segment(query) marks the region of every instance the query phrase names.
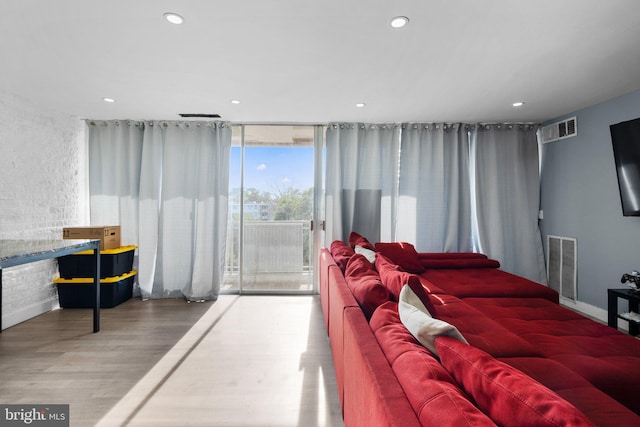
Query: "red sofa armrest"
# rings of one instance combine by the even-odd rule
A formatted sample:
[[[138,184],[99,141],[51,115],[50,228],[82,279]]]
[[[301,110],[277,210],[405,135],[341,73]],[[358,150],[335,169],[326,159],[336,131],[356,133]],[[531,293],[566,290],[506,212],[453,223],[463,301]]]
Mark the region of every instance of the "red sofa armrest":
[[[344,309],[344,404],[343,409],[345,426],[398,427],[419,427],[420,423],[397,379],[383,353],[361,310],[355,307],[349,307]]]
[[[329,285],[329,269],[339,269],[327,248],[322,248],[320,252],[319,265],[319,294],[326,328],[328,334],[329,326],[329,297],[328,293]]]
[[[357,302],[348,287],[339,267],[336,266],[329,269],[328,275],[329,323],[328,329],[329,333],[329,339],[332,351],[339,398],[342,407],[343,407],[344,385],[343,334],[344,325],[343,314],[345,308],[349,307],[356,308],[361,311]]]

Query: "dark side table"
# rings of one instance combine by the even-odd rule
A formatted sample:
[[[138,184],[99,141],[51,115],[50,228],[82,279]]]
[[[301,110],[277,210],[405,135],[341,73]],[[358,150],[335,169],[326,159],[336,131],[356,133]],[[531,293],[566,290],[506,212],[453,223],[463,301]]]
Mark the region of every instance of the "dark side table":
[[[623,317],[619,316],[618,311],[618,298],[626,299],[628,302],[629,311],[632,312],[639,313],[640,292],[628,288],[626,289],[608,289],[608,325],[617,329],[617,319],[620,318],[629,321],[629,334],[635,336],[640,333],[640,323]]]

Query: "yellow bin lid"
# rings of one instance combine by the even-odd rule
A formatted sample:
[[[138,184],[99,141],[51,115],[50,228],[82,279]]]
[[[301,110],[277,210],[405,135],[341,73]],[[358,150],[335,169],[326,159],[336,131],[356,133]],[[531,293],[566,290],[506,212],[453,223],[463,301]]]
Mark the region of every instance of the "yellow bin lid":
[[[90,283],[93,284],[94,280],[93,278],[71,278],[67,279],[63,278],[58,278],[54,279],[54,284],[86,284]],[[118,282],[124,280],[137,274],[137,270],[132,270],[131,272],[124,274],[120,276],[116,276],[103,278],[100,281],[101,284],[106,284]]]
[[[126,246],[122,246],[118,248],[103,250],[99,251],[101,255],[114,255],[135,250],[138,247],[134,245],[130,245]],[[93,254],[93,250],[89,249],[91,250],[87,250],[74,253],[73,255],[91,255]]]

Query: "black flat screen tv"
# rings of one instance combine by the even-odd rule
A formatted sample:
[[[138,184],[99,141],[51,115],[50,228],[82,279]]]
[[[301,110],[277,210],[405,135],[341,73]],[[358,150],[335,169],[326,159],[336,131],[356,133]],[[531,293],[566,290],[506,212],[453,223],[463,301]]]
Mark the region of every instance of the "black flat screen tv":
[[[620,197],[624,216],[640,216],[640,118],[615,124],[610,126],[610,131],[612,140]]]

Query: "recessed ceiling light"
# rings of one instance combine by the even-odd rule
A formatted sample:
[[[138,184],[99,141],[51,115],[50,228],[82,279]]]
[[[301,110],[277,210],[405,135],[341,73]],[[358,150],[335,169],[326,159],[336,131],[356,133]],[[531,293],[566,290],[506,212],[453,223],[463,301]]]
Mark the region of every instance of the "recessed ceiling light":
[[[167,21],[173,24],[181,24],[184,22],[184,18],[180,15],[172,12],[168,12],[163,15]]]
[[[514,102],[512,105],[512,106],[518,108],[516,107],[520,107],[524,105],[525,103],[522,101],[517,101],[519,102]]]
[[[230,103],[235,104],[240,104],[240,100],[235,99],[230,101],[232,102]]]
[[[393,18],[392,18],[390,22],[391,27],[394,28],[401,28],[407,25],[409,21],[408,17],[402,16],[397,16]]]
[[[357,103],[354,105],[358,108],[362,108],[366,106],[366,104],[364,103]]]
[[[115,101],[115,99],[107,97],[105,97],[104,96],[103,101],[109,103],[114,103]]]

